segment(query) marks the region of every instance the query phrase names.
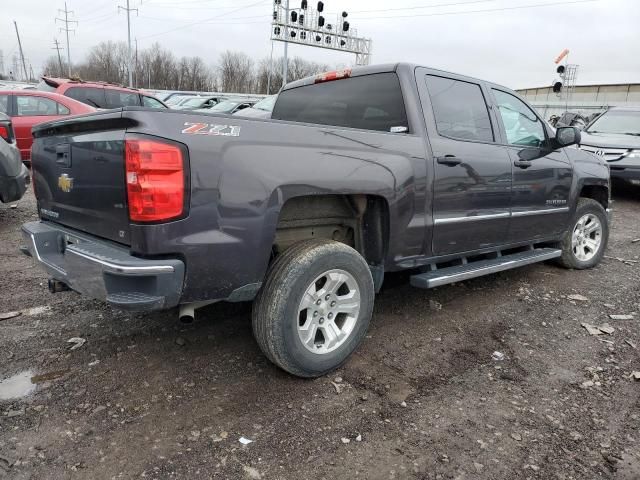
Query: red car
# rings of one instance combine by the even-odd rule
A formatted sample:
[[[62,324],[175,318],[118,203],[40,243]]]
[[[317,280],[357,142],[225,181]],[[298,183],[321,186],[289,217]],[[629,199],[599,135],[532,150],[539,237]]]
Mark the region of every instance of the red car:
[[[19,150],[23,161],[29,162],[32,142],[31,128],[37,124],[67,116],[96,112],[95,108],[70,98],[58,94],[33,90],[9,90],[0,92],[0,112],[4,113],[11,117]]]
[[[118,108],[130,106],[141,106],[153,108],[168,108],[165,104],[156,98],[139,90],[128,88],[105,82],[92,82],[74,79],[43,77],[41,81],[36,88],[42,91],[54,92],[74,99],[96,108],[105,109]]]

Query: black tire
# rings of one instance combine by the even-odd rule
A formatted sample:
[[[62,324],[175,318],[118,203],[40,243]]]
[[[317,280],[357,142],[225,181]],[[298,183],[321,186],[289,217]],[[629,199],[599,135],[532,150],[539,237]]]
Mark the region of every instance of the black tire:
[[[356,250],[339,242],[324,240],[308,240],[294,245],[281,254],[270,268],[265,281],[253,305],[252,322],[254,335],[259,346],[270,361],[284,370],[296,376],[309,378],[321,376],[339,367],[361,343],[367,331],[373,309],[374,299],[374,285],[369,267],[364,259]],[[355,281],[360,294],[360,307],[353,328],[342,344],[332,351],[320,354],[307,350],[298,333],[298,323],[300,319],[300,303],[306,291],[318,277],[333,269],[340,269],[349,273]]]
[[[607,246],[609,235],[609,227],[607,213],[601,204],[595,200],[588,198],[580,198],[569,228],[563,238],[557,247],[562,249],[562,256],[558,259],[558,263],[565,268],[572,269],[585,269],[592,268],[599,264],[603,257]],[[599,248],[596,254],[588,260],[584,261],[577,258],[572,245],[572,236],[579,220],[587,214],[593,214],[599,219],[602,226],[602,236]]]

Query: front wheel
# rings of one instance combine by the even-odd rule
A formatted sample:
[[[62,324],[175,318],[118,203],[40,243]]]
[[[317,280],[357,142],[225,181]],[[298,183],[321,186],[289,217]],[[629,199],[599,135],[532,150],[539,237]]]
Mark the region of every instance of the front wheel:
[[[560,244],[562,255],[559,259],[559,263],[566,268],[579,269],[591,268],[599,264],[604,255],[609,235],[609,226],[606,212],[601,204],[593,199],[585,198],[580,198],[570,228]]]
[[[374,285],[369,267],[363,257],[353,248],[336,241],[311,240],[298,243],[284,252],[271,266],[264,284],[254,303],[252,318],[254,335],[261,349],[272,362],[287,372],[300,377],[318,377],[339,367],[358,346],[366,333],[372,313],[374,298]]]

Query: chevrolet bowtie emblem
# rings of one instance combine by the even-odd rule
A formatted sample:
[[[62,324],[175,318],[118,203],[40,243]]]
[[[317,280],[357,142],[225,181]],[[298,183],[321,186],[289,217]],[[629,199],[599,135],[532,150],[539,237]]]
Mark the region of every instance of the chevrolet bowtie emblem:
[[[73,178],[69,177],[66,173],[59,176],[58,181],[58,185],[60,189],[64,192],[69,193],[73,188]]]

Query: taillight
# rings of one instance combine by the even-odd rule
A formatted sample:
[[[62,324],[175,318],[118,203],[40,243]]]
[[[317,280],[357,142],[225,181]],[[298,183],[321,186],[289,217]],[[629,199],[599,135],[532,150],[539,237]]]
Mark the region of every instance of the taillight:
[[[11,143],[12,139],[11,133],[7,125],[0,125],[0,138],[1,138],[8,143]]]
[[[129,216],[132,221],[147,222],[165,221],[181,216],[184,210],[185,190],[184,160],[181,149],[174,145],[154,140],[134,138],[125,140],[126,176]]]

